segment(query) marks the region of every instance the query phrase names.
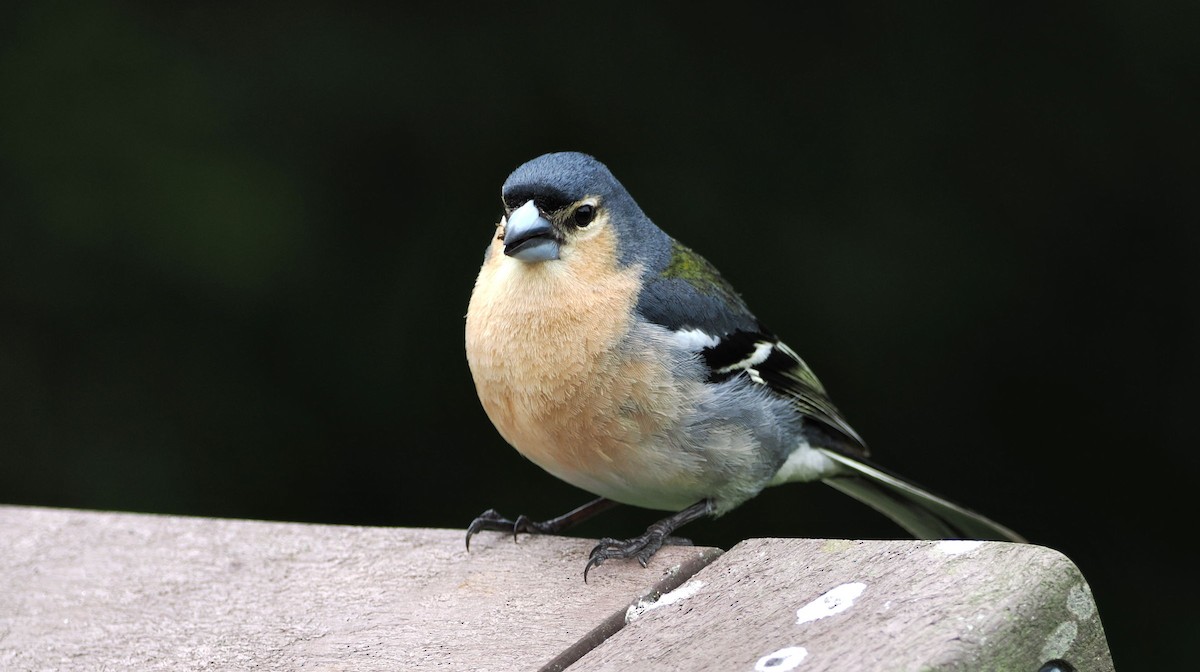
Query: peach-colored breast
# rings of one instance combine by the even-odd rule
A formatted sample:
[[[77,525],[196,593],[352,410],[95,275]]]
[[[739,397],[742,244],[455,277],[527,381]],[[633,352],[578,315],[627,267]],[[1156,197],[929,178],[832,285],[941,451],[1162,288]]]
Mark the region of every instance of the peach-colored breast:
[[[679,393],[659,352],[632,353],[618,346],[629,331],[639,288],[638,267],[620,268],[615,262],[615,248],[611,230],[605,230],[565,251],[560,261],[529,264],[505,256],[497,240],[479,275],[468,309],[465,348],[482,406],[502,436],[522,454],[551,473],[582,488],[629,503],[651,505],[625,494],[658,488],[677,471],[665,463],[677,458],[664,454],[656,436],[682,412]]]

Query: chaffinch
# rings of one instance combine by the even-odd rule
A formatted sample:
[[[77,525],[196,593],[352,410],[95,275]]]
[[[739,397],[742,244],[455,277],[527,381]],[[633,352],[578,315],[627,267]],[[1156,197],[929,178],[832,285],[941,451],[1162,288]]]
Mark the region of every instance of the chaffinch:
[[[521,515],[514,522],[491,509],[474,520],[467,530],[467,541],[481,529],[554,534],[618,504],[675,512],[630,540],[602,539],[591,553],[583,573],[611,558],[636,558],[643,566],[664,543],[687,543],[670,535],[680,526],[704,516],[721,516],[768,487],[788,482],[820,480],[878,510],[917,537],[1023,540],[1011,530],[935,495],[867,461],[867,446],[830,400],[824,388],[802,358],[762,326],[738,294],[709,262],[656,227],[602,162],[582,153],[545,154],[518,167],[502,186],[504,215],[488,248],[470,300],[466,321],[466,354],[481,403],[502,437],[541,469],[600,497],[560,517],[537,523]]]

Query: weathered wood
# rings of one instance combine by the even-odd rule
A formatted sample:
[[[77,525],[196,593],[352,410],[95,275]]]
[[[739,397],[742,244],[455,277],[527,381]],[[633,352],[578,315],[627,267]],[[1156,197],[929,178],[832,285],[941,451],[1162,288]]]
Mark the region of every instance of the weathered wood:
[[[1082,672],[1113,670],[1104,635],[1087,583],[1068,559],[1044,547],[998,543],[757,539],[743,542],[721,557],[716,549],[667,547],[644,570],[632,562],[609,562],[582,583],[581,566],[593,540],[523,536],[516,545],[507,534],[483,533],[464,552],[462,531],[348,527],[175,517],[0,506],[0,669],[279,670],[469,669],[474,670],[624,670],[628,669],[751,670],[1036,670],[1049,659],[1064,658]]]
[[[608,563],[582,582],[582,569],[593,540],[522,536],[518,544],[508,535],[486,532],[473,538],[471,554],[465,552],[462,531],[307,525],[0,506],[0,670],[421,670],[426,669],[531,670],[555,659],[561,668],[622,626],[625,609],[640,596],[672,589],[720,553],[714,549],[672,547],[662,550],[646,570],[632,563]]]
[[[763,672],[853,670],[992,670],[1037,672],[1049,660],[1062,659],[1081,671],[1104,672],[1113,669],[1101,623],[1087,583],[1067,557],[1044,547],[993,542],[854,541],[754,539],[739,544],[657,603],[648,603],[629,612],[630,624],[579,660],[571,672],[643,669],[684,670],[758,670]]]

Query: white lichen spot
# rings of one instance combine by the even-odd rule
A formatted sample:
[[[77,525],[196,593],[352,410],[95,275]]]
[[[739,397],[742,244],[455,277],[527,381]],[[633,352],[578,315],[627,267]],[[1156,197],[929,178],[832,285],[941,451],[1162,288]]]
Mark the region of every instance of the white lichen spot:
[[[1041,660],[1064,658],[1078,635],[1078,628],[1074,620],[1061,623],[1046,639],[1041,654]]]
[[[804,659],[808,652],[804,647],[795,646],[784,648],[764,656],[757,661],[754,668],[755,672],[784,672],[795,669]]]
[[[831,539],[825,541],[821,548],[821,552],[832,553],[840,553],[848,550],[854,545],[850,540],[842,539]]]
[[[969,552],[974,550],[981,546],[984,542],[977,540],[945,540],[938,542],[936,549],[948,555],[956,555]]]
[[[1070,588],[1067,597],[1067,608],[1071,614],[1081,621],[1090,619],[1096,613],[1096,606],[1090,588],[1084,583],[1080,583]]]
[[[855,582],[840,585],[830,590],[811,602],[797,610],[797,625],[821,619],[844,611],[850,607],[866,588],[866,584]]]
[[[660,596],[656,599],[642,599],[627,608],[625,619],[627,624],[638,618],[650,610],[665,606],[692,597],[706,584],[702,581],[692,580],[673,590]]]

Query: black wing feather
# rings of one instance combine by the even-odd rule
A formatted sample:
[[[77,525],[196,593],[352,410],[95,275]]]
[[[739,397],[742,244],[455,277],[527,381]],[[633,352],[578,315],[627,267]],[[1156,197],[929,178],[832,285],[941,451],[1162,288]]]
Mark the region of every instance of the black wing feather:
[[[697,329],[718,339],[715,345],[703,349],[700,354],[709,371],[709,382],[719,382],[742,374],[790,399],[799,411],[828,431],[819,437],[825,446],[855,456],[866,456],[868,452],[864,443],[833,404],[818,379],[798,355],[762,326],[733,288],[706,259],[672,239],[670,257],[658,271],[647,273],[645,287],[639,300],[638,310],[646,319],[676,331]]]

